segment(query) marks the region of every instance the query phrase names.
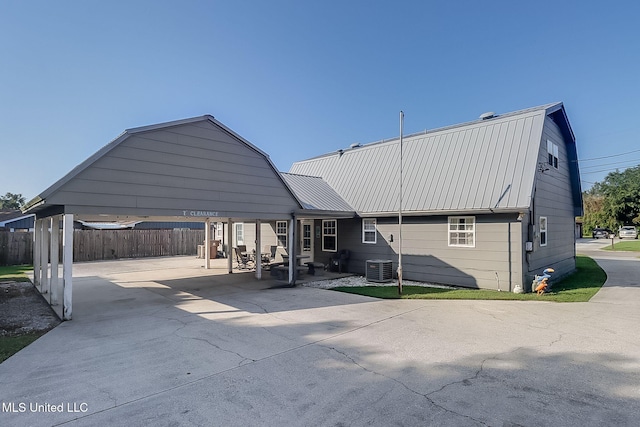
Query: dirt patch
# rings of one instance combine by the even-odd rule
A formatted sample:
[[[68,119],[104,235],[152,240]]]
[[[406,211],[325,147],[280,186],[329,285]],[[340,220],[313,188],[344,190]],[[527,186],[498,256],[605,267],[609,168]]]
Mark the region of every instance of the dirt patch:
[[[45,332],[57,326],[60,322],[59,318],[40,294],[31,282],[20,282],[8,281],[6,282],[0,282],[0,336],[17,336],[29,333],[40,332]]]

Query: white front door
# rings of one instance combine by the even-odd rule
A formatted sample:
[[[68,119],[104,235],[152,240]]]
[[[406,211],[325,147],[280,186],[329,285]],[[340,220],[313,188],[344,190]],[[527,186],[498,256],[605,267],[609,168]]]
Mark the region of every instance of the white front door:
[[[301,249],[301,254],[309,257],[308,259],[304,258],[304,262],[314,262],[314,242],[313,227],[314,223],[313,220],[302,220],[301,223],[302,227],[300,247]]]

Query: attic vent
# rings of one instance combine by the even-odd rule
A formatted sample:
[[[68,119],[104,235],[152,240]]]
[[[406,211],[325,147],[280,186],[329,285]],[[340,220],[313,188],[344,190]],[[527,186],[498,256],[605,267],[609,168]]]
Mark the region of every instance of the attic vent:
[[[351,149],[355,149],[356,148],[361,147],[361,144],[356,142],[356,143],[351,144],[350,147]]]
[[[480,119],[485,120],[493,118],[496,116],[494,112],[485,112],[479,116]]]
[[[372,282],[389,282],[393,280],[392,260],[366,260],[366,280]]]

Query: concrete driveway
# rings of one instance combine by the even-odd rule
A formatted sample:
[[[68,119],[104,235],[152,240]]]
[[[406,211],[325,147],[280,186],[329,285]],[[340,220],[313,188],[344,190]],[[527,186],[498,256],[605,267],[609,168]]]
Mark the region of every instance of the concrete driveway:
[[[248,274],[220,275],[223,269],[206,272],[191,258],[77,264],[74,288],[74,321],[64,323],[0,365],[0,425],[23,426],[59,425],[262,426],[360,425],[517,426],[636,426],[640,417],[640,343],[637,330],[640,323],[640,262],[636,259],[597,259],[609,273],[608,283],[590,303],[566,304],[539,302],[469,301],[385,301],[311,288],[268,289],[271,283],[254,281]]]

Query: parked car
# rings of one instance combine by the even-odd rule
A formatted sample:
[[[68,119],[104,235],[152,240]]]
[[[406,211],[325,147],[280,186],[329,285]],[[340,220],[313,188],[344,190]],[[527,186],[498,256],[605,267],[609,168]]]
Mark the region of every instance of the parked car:
[[[635,227],[633,226],[624,226],[619,229],[618,235],[620,239],[626,238],[630,238],[637,239],[638,237],[638,233]]]
[[[615,235],[610,229],[602,228],[595,228],[592,233],[592,237],[596,239],[603,238],[610,238],[610,237]]]

